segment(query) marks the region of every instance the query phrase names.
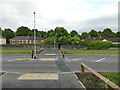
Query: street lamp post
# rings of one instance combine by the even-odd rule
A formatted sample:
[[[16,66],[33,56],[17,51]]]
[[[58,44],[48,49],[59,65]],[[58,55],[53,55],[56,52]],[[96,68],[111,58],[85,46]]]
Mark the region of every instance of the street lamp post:
[[[35,16],[36,12],[33,12],[34,16],[34,58],[36,58],[36,37],[35,24]]]

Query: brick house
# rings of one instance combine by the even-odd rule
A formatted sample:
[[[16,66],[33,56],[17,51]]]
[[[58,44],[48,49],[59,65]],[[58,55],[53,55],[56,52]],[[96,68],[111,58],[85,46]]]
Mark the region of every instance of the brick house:
[[[88,38],[84,39],[84,41],[94,41],[99,40],[103,41],[104,39],[100,34],[99,37],[92,37],[89,35],[88,34]]]
[[[100,34],[99,37],[92,37],[89,35],[88,34],[88,38],[87,38],[83,41],[94,41],[98,40],[105,41],[110,41],[114,43],[120,43],[120,38],[103,38]]]
[[[34,37],[32,36],[27,35],[29,36],[17,36],[15,35],[13,39],[12,37],[9,41],[10,44],[34,44]],[[44,39],[42,38],[40,37],[42,36],[38,37],[37,35],[36,40],[36,44],[40,44]]]

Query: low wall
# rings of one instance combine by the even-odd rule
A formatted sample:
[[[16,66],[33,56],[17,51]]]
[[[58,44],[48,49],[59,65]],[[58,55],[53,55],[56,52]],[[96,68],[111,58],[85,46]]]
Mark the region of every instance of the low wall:
[[[2,45],[2,49],[4,50],[7,49],[7,50],[11,49],[15,49],[16,51],[16,49],[20,50],[21,48],[21,50],[25,49],[26,50],[30,50],[34,49],[34,46],[32,45]],[[86,49],[86,48],[80,45],[61,45],[60,47],[65,50],[69,50],[67,49],[72,50],[70,49],[74,50],[73,49],[75,50],[78,49],[76,50],[81,49]],[[39,50],[41,48],[49,49],[53,49],[54,47],[54,45],[36,45],[36,49]],[[55,47],[57,49],[59,49],[57,44]]]

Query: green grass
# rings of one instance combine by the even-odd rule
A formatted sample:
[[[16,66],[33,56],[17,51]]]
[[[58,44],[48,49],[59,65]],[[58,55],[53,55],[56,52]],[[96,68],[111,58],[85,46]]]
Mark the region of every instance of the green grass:
[[[114,84],[119,85],[120,83],[120,72],[118,75],[118,72],[101,72],[103,73],[99,73],[104,76],[114,83]]]
[[[31,52],[31,50],[2,50],[2,52],[0,52],[1,55],[1,53],[4,54],[30,54]]]
[[[91,88],[92,86],[92,88],[96,87],[97,89],[97,87],[102,88],[104,88],[105,84],[105,82],[93,74],[91,73],[86,73],[82,74],[80,73],[76,73],[76,74],[81,82],[85,85],[86,88]],[[99,73],[108,79],[115,84],[119,86],[120,86],[120,71],[119,73],[117,72],[99,72]]]
[[[114,54],[118,54],[118,50],[65,50],[65,52],[64,50],[65,54],[109,54],[107,55],[111,54],[109,55]]]

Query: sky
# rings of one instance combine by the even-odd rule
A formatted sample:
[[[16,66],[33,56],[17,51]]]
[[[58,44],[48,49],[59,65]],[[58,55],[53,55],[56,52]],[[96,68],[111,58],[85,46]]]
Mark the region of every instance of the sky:
[[[7,28],[11,28],[14,31],[16,31],[18,27],[22,26],[26,26],[33,30],[34,26],[34,16],[33,12],[35,11],[36,12],[35,16],[36,24],[36,29],[38,29],[40,31],[47,31],[53,29],[54,29],[57,27],[63,27],[68,30],[68,32],[75,30],[79,33],[86,32],[90,32],[92,28],[93,29],[97,31],[102,31],[106,28],[110,28],[113,30],[111,31],[117,32],[118,30],[118,0],[0,0],[0,27],[3,29]]]

